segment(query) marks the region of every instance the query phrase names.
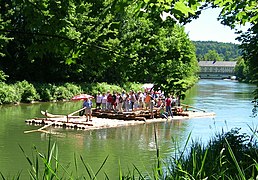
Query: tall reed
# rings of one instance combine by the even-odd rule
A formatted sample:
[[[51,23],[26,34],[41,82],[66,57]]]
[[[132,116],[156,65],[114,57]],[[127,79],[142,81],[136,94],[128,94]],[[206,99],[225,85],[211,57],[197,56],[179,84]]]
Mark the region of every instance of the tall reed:
[[[167,171],[166,179],[232,179],[256,179],[258,173],[257,169],[258,165],[257,162],[258,158],[257,149],[258,151],[257,142],[253,135],[248,135],[244,133],[240,134],[239,129],[233,129],[226,133],[217,134],[215,137],[210,140],[206,146],[198,142],[192,142],[188,149],[183,151],[184,156],[171,160],[169,165],[169,171]]]

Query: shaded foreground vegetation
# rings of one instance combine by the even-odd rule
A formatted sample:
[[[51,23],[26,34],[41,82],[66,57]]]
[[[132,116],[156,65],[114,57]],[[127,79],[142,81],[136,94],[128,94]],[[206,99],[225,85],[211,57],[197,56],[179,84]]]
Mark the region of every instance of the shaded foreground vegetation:
[[[133,165],[132,171],[125,173],[118,169],[118,179],[198,179],[257,179],[258,170],[258,161],[257,131],[252,130],[253,134],[249,135],[245,133],[240,133],[240,129],[235,128],[228,132],[223,131],[219,134],[217,134],[205,145],[200,142],[192,142],[190,145],[190,134],[184,148],[178,148],[174,156],[168,159],[164,160],[161,159],[159,153],[158,142],[156,142],[157,148],[157,162],[152,172],[141,172]],[[82,156],[80,156],[80,163],[75,155],[74,160],[75,172],[70,172],[68,168],[59,163],[58,150],[57,145],[51,142],[51,137],[50,135],[48,147],[46,154],[39,152],[36,146],[33,147],[33,157],[27,156],[25,151],[20,147],[26,158],[30,166],[29,173],[30,178],[35,180],[40,179],[97,179],[99,174],[104,173],[106,179],[109,179],[109,175],[104,172],[106,160],[108,162],[108,155],[97,170],[93,170],[86,162]],[[19,173],[14,177],[10,179],[23,179]],[[4,180],[8,178],[0,172],[1,176]],[[79,167],[81,164],[83,168]]]

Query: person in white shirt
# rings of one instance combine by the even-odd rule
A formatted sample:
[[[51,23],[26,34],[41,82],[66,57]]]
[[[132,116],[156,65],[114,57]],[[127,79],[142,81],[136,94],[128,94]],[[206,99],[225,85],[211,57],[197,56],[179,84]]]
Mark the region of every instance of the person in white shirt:
[[[101,103],[102,107],[102,111],[105,111],[107,108],[107,96],[104,92],[102,95],[102,102]]]
[[[102,95],[99,91],[96,97],[96,107],[97,109],[101,109],[102,98],[104,97]]]
[[[129,96],[130,94],[129,99],[130,97],[130,101],[131,105],[130,103],[131,107],[129,108],[131,108],[133,112],[134,106],[135,101],[136,103],[136,98],[133,90],[130,90],[130,92]]]
[[[117,95],[117,100],[116,98],[117,102],[117,109],[119,112],[123,112],[123,108],[122,110],[123,104],[123,98],[121,94],[119,92]]]
[[[139,108],[145,108],[145,98],[144,94],[140,91],[138,93],[138,102]]]

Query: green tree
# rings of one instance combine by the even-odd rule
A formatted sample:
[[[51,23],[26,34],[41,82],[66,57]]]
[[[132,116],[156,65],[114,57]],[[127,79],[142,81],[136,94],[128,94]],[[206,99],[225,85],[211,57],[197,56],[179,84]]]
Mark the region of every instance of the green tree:
[[[158,1],[151,2],[149,1],[138,2],[126,1],[79,1],[68,0],[54,1],[49,0],[37,1],[36,0],[26,1],[16,0],[18,1],[5,1],[3,7],[5,13],[1,13],[5,20],[9,20],[12,26],[4,26],[3,32],[9,32],[8,36],[14,39],[6,47],[7,56],[1,60],[1,66],[5,67],[5,72],[14,80],[25,79],[31,81],[75,81],[98,82],[105,81],[109,83],[116,83],[121,84],[127,81],[132,81],[141,82],[150,81],[155,83],[162,88],[166,90],[180,88],[180,91],[189,87],[185,80],[191,77],[191,82],[195,77],[197,64],[194,54],[194,49],[189,39],[184,32],[183,28],[175,25],[177,21],[183,22],[188,17],[196,10],[199,5],[196,1],[185,3],[181,2],[173,3],[169,1],[165,3]],[[162,21],[160,15],[164,11],[173,13],[174,18],[168,17],[166,21]]]
[[[12,40],[12,38],[8,38],[7,35],[9,33],[1,31],[3,30],[5,26],[9,24],[9,21],[7,21],[5,22],[1,17],[0,15],[0,57],[6,56],[5,55],[5,51],[4,53],[5,47],[10,40]]]
[[[235,67],[234,71],[237,77],[240,81],[248,79],[247,72],[247,67],[243,58],[239,58]]]
[[[243,57],[248,70],[250,74],[251,81],[258,84],[258,73],[257,69],[258,65],[258,46],[257,42],[258,38],[258,13],[257,9],[258,5],[258,2],[254,0],[240,1],[235,1],[230,3],[225,0],[217,0],[212,2],[213,4],[222,8],[221,14],[220,14],[219,18],[223,24],[228,26],[237,31],[241,35],[237,38],[241,43],[240,47],[243,51]],[[250,27],[248,31],[246,32],[239,31],[236,27],[236,25],[244,25],[246,24],[249,23]]]
[[[19,0],[15,1],[4,1],[1,8],[1,15],[5,21],[9,21],[10,23],[4,26],[3,32],[8,33],[8,37],[14,39],[5,47],[6,56],[1,61],[1,65],[6,68],[3,70],[13,79],[17,80],[21,79],[34,80],[48,80],[65,76],[66,78],[67,74],[63,70],[69,70],[64,61],[69,54],[71,48],[75,42],[75,41],[67,36],[73,34],[69,32],[71,24],[69,23],[68,14],[70,10],[67,5],[68,1],[50,1],[46,0],[42,1],[22,1]]]
[[[123,60],[121,69],[124,69],[126,73],[125,77],[127,77],[129,81],[144,82],[150,82],[155,83],[156,87],[168,93],[174,91],[183,92],[193,84],[196,80],[196,74],[198,70],[198,66],[195,55],[195,49],[192,43],[189,39],[184,31],[184,28],[178,25],[174,25],[170,20],[164,21],[155,21],[148,13],[144,13],[141,17],[135,17],[133,11],[129,10],[123,18],[125,22],[123,26],[121,34],[122,38],[121,43],[121,54],[127,54],[126,58]]]
[[[208,53],[207,52],[204,56],[204,60],[209,61],[222,61],[222,59],[220,55],[218,54],[216,50],[209,50]]]
[[[256,24],[254,27],[252,27],[250,31],[244,35],[241,36],[241,38],[243,42],[240,47],[243,49],[243,55],[245,62],[246,65],[249,72],[247,73],[249,74],[248,79],[252,82],[256,83],[258,86],[258,68],[257,70],[258,64],[258,57],[257,59],[258,53],[258,42],[257,44],[258,37],[257,39],[258,32],[258,28]]]

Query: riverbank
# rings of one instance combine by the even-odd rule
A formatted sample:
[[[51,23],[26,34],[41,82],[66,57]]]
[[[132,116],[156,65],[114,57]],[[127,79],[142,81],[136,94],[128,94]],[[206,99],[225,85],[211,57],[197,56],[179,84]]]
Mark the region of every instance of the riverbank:
[[[11,84],[0,82],[0,105],[9,104],[31,103],[36,102],[55,102],[70,101],[73,96],[84,93],[90,94],[94,96],[99,92],[108,92],[106,91],[114,92],[112,91],[118,92],[122,92],[122,90],[128,91],[131,90],[138,92],[138,90],[142,90],[142,84],[136,83],[131,83],[129,82],[122,86],[108,84],[104,82],[100,83],[82,83],[78,84],[74,83],[31,83],[25,80],[23,81],[19,81],[15,83]]]

